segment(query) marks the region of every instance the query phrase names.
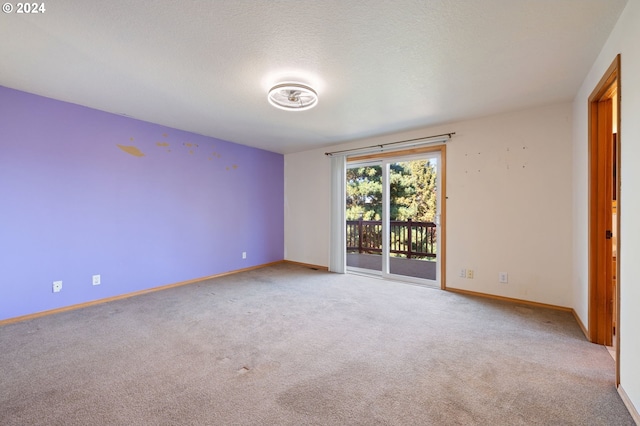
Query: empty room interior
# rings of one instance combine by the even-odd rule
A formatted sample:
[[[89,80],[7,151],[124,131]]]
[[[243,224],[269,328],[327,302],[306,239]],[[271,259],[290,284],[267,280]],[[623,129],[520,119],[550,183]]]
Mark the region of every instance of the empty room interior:
[[[640,274],[640,224],[640,167],[640,0],[322,1],[112,1],[103,3],[63,0],[54,2],[4,3],[0,27],[0,424],[640,424]]]

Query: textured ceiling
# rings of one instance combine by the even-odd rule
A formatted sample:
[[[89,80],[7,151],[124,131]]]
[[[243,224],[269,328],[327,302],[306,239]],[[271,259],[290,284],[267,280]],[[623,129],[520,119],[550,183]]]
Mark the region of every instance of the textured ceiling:
[[[101,2],[82,0],[47,1],[45,14],[0,14],[0,85],[276,152],[289,153],[365,137],[381,135],[441,123],[573,99],[627,0],[409,0],[387,1],[326,0],[318,1],[284,0],[218,0],[214,1],[112,0]],[[280,81],[297,81],[311,85],[319,94],[318,106],[308,111],[288,112],[274,108],[267,102],[267,89]]]

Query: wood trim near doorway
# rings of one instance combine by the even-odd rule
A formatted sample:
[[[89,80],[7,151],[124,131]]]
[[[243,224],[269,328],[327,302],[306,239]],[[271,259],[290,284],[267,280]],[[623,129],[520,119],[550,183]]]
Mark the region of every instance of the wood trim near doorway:
[[[612,255],[611,240],[606,237],[607,233],[611,231],[612,205],[612,155],[610,139],[612,138],[612,99],[603,99],[591,102],[591,124],[590,163],[590,231],[589,236],[590,296],[589,334],[592,342],[612,347],[613,308],[613,296],[610,283],[613,279],[612,268]]]
[[[616,332],[616,384],[619,384],[620,323],[619,318],[620,294],[620,194],[621,114],[620,56],[618,54],[594,89],[588,101],[589,177],[589,296],[588,333],[590,342],[610,346],[615,343],[612,340],[614,323],[618,328]],[[616,251],[618,260],[613,271],[612,241],[605,235],[611,230],[613,189],[617,190],[617,231]],[[617,134],[615,151],[613,148],[612,96],[617,92]],[[618,182],[614,188],[613,182],[614,152],[617,158],[616,162]],[[612,288],[614,273],[617,280],[615,295]]]
[[[348,157],[347,158],[347,163],[386,158],[393,157],[400,157],[433,152],[439,152],[441,165],[438,174],[440,181],[440,235],[441,239],[440,244],[441,255],[440,260],[440,288],[446,291],[446,198],[446,145],[442,144],[417,148],[413,148],[402,150]]]

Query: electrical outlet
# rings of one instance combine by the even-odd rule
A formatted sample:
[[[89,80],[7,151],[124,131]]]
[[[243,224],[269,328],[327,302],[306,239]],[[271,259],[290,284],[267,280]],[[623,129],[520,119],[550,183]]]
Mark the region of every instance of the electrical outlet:
[[[246,252],[242,252],[242,259],[246,259],[247,258],[247,254]]]
[[[467,273],[466,277],[469,279],[473,279],[474,277],[474,271],[471,269],[467,269]]]
[[[62,290],[62,286],[63,282],[61,281],[54,281],[53,284],[52,289],[54,293],[60,292]]]
[[[463,278],[467,278],[466,277],[467,272],[466,269],[462,268],[459,273],[459,277]]]
[[[99,275],[93,275],[92,278],[92,285],[96,286],[101,284],[101,276]]]
[[[504,272],[499,272],[499,282],[502,283],[508,283],[508,273]]]

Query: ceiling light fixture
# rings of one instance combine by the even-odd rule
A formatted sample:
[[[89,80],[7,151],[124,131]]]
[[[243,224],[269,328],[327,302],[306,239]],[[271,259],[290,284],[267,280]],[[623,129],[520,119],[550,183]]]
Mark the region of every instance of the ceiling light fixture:
[[[276,85],[270,89],[268,96],[269,103],[277,108],[290,111],[298,111],[307,110],[317,105],[318,101],[318,95],[311,87],[297,83],[282,83]]]

